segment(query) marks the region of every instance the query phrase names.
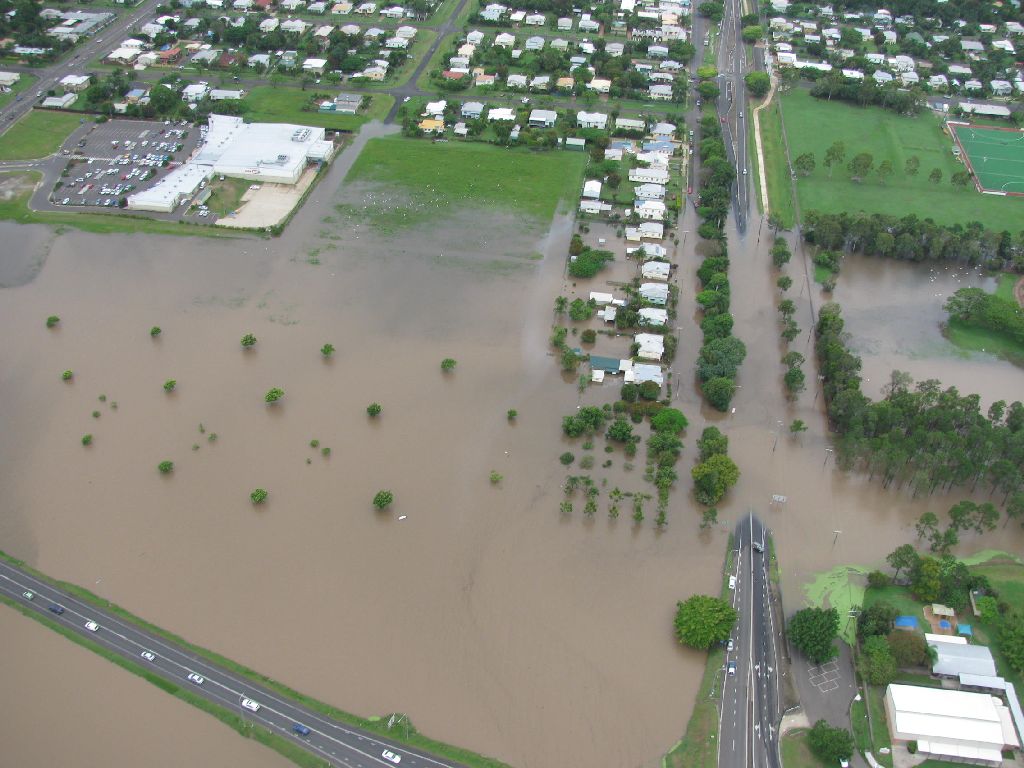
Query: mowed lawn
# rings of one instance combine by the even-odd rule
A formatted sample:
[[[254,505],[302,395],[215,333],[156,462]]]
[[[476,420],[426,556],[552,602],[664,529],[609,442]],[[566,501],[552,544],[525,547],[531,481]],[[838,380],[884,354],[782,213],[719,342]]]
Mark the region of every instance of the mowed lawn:
[[[82,119],[81,115],[52,111],[33,110],[9,129],[0,139],[0,161],[23,160],[41,158],[56,152],[67,138],[80,123]]]
[[[355,115],[347,115],[304,110],[313,94],[321,92],[288,87],[257,86],[243,99],[250,109],[243,115],[250,122],[280,122],[321,127],[334,130],[356,130],[365,123],[374,119],[383,120],[393,103],[393,98],[386,95],[372,95],[369,107]]]
[[[346,176],[346,180],[381,182],[401,187],[415,199],[422,199],[442,208],[464,205],[500,208],[525,214],[545,222],[553,217],[560,202],[575,196],[579,189],[587,156],[582,153],[563,151],[534,152],[523,149],[509,149],[487,144],[453,142],[437,144],[428,141],[398,137],[388,137],[369,141]]]
[[[978,221],[988,228],[1016,232],[1024,228],[1024,200],[979,194],[971,187],[954,187],[950,180],[953,174],[965,168],[951,155],[952,140],[943,133],[939,119],[927,111],[915,117],[904,117],[877,107],[862,108],[843,103],[814,99],[805,89],[796,89],[781,96],[791,160],[808,151],[814,154],[818,166],[811,175],[798,178],[797,186],[801,211],[884,213],[899,216],[913,214],[947,225]],[[860,151],[873,154],[875,169],[885,160],[892,161],[894,173],[882,184],[873,170],[861,184],[852,182],[845,164]],[[834,169],[831,180],[824,164],[826,149],[837,140],[845,144],[846,156],[842,167]],[[905,161],[912,156],[920,158],[920,169],[916,177],[904,174]],[[934,167],[942,170],[942,181],[935,185],[928,178]]]
[[[811,751],[808,745],[808,737],[809,731],[805,729],[797,729],[786,734],[781,740],[780,749],[784,768],[824,768],[824,764]]]

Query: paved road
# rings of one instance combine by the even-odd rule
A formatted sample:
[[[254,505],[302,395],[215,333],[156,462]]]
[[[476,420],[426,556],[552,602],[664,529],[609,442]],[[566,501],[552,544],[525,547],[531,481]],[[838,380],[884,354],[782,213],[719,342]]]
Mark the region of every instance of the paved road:
[[[745,233],[749,199],[749,166],[747,136],[746,88],[744,77],[748,70],[746,47],[742,37],[743,0],[726,0],[724,17],[721,24],[717,55],[720,93],[718,100],[718,109],[720,117],[724,118],[723,132],[727,150],[736,170],[737,179],[733,203],[733,208],[738,230]]]
[[[103,51],[112,48],[132,26],[149,18],[162,0],[146,0],[129,12],[121,14],[113,21],[71,52],[69,57],[43,68],[35,69],[18,68],[18,71],[30,73],[40,78],[34,87],[34,91],[44,93],[52,88],[57,88],[58,81],[67,74],[81,70],[82,66],[96,57]],[[20,117],[27,113],[38,100],[35,93],[27,90],[20,101],[14,100],[0,110],[0,135]]]
[[[329,765],[353,768],[366,768],[394,765],[381,755],[387,749],[400,756],[402,768],[455,768],[457,764],[436,759],[421,752],[383,740],[379,736],[339,723],[206,661],[186,649],[159,637],[73,596],[5,562],[0,562],[0,592],[120,655],[175,683],[190,687],[194,693],[237,713],[250,722],[260,724],[297,744]],[[243,696],[261,704],[257,713],[240,707]],[[310,729],[309,735],[301,736],[291,730],[296,722]],[[192,684],[186,679],[191,672],[206,678],[202,685]],[[48,611],[50,604],[62,605],[66,611],[58,616]],[[99,631],[91,632],[83,626],[90,620],[99,623]],[[149,662],[140,656],[143,651],[153,652],[155,659]],[[26,590],[35,594],[30,601],[24,597]]]
[[[778,750],[778,728],[782,714],[779,681],[782,659],[781,614],[769,586],[769,553],[755,550],[753,543],[767,551],[767,530],[752,514],[739,523],[735,534],[737,573],[733,602],[739,614],[737,627],[733,635],[734,649],[726,658],[727,670],[735,664],[735,672],[725,676],[719,734],[719,768],[781,768]]]

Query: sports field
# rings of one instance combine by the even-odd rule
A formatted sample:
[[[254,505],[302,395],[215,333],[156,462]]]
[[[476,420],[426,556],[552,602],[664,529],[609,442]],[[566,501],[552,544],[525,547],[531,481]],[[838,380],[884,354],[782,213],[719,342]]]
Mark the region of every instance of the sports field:
[[[817,166],[808,176],[798,176],[796,183],[801,211],[818,210],[831,213],[863,211],[901,216],[912,214],[947,225],[977,222],[996,231],[1020,232],[1024,211],[1024,200],[1015,197],[978,194],[973,188],[951,185],[951,176],[965,167],[951,154],[952,139],[944,133],[940,120],[928,111],[914,117],[901,116],[878,107],[862,107],[816,99],[803,89],[797,88],[780,96],[792,160],[804,153],[813,153]],[[860,184],[852,180],[846,164],[861,151],[872,154],[875,168],[888,159],[894,172],[883,180],[873,170]],[[766,160],[772,207],[780,196],[788,195],[786,167],[779,169],[779,183],[773,183],[772,165]],[[824,163],[826,151],[835,140],[845,144],[845,159],[830,174]],[[775,142],[782,152],[781,136],[771,134],[773,122],[764,123],[766,143]],[[921,163],[916,174],[906,173],[906,160],[916,156]],[[942,176],[938,182],[930,181],[930,174],[937,169]]]
[[[1024,195],[1024,131],[955,123],[950,122],[950,126],[963,153],[981,188],[987,191]]]

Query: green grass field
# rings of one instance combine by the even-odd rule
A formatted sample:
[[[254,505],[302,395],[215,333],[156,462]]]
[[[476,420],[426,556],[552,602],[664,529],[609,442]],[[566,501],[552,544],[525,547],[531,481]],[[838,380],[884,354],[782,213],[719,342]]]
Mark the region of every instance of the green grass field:
[[[416,201],[428,202],[436,211],[462,206],[473,206],[514,210],[546,223],[554,216],[560,202],[572,199],[578,191],[586,158],[582,153],[555,151],[543,153],[504,148],[478,143],[458,143],[436,144],[424,140],[391,137],[368,141],[345,180],[381,182],[401,187]]]
[[[24,160],[40,158],[56,152],[67,138],[80,124],[81,116],[64,112],[33,110],[10,128],[0,139],[0,161]]]
[[[215,181],[210,184],[211,194],[207,202],[208,207],[220,217],[237,210],[242,195],[252,186],[252,181],[241,179],[228,178],[223,181]]]
[[[782,135],[782,127],[777,98],[771,105],[760,112],[760,126],[762,138],[762,150],[764,157],[766,182],[768,191],[770,212],[779,219],[786,228],[794,227],[796,215]]]
[[[945,334],[948,340],[956,346],[969,352],[982,352],[994,354],[1016,365],[1024,366],[1024,346],[1007,334],[984,328],[969,325],[951,318],[945,328]],[[994,294],[1010,302],[1016,302],[1013,289],[1020,276],[1004,273],[1000,277]]]
[[[1010,131],[986,127],[958,125],[952,127],[982,188],[993,191],[1024,193],[1024,133],[1018,130]]]
[[[304,110],[313,92],[289,87],[257,86],[245,98],[245,102],[251,108],[245,114],[246,119],[253,122],[282,122],[321,127],[334,130],[356,130],[365,123],[374,119],[381,120],[386,116],[393,103],[393,98],[386,95],[372,95],[370,107],[356,115],[345,115]]]
[[[796,184],[802,211],[885,213],[898,216],[913,214],[947,225],[975,221],[995,230],[1019,231],[1024,220],[1024,199],[981,195],[971,187],[954,187],[950,181],[951,175],[965,168],[951,155],[952,140],[942,132],[939,120],[928,112],[915,117],[903,117],[879,108],[864,108],[812,98],[806,90],[796,89],[780,97],[792,159],[806,152],[814,153],[818,167],[808,176],[799,178]],[[883,184],[873,172],[860,184],[851,181],[845,164],[860,151],[872,153],[876,169],[885,160],[892,161],[894,172]],[[826,149],[836,140],[844,142],[846,155],[843,167],[834,169],[831,180],[824,162]],[[915,177],[904,174],[905,162],[911,155],[920,158],[920,171]],[[936,185],[927,178],[934,167],[942,171],[942,181]]]
[[[1009,273],[1004,273],[999,276],[997,287],[995,291],[996,295],[1008,301],[1015,302],[1016,300],[1013,289],[1020,277],[1021,276]]]
[[[789,732],[781,739],[780,746],[783,768],[824,768],[824,763],[815,756],[811,751],[808,744],[808,729],[796,729]]]

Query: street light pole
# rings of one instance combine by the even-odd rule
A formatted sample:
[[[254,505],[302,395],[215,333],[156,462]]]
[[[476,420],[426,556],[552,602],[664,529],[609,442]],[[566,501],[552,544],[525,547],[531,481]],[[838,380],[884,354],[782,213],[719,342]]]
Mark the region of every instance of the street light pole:
[[[826,465],[828,460],[830,456],[833,452],[833,448],[825,448],[825,459],[823,463],[823,467]]]

